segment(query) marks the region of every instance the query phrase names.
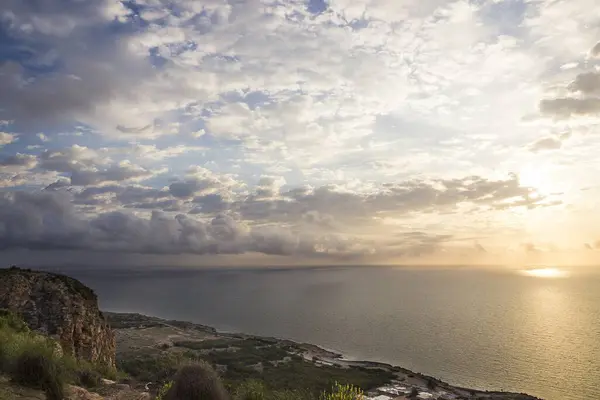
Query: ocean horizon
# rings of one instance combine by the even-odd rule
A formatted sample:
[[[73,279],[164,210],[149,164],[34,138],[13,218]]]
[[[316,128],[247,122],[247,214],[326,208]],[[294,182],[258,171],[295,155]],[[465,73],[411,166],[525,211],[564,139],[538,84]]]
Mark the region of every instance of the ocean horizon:
[[[584,400],[600,398],[600,325],[600,276],[592,274],[549,277],[537,277],[508,271],[467,269],[430,269],[355,266],[351,267],[186,269],[64,269],[60,271],[79,279],[96,291],[102,310],[118,312],[134,312],[163,318],[189,321],[211,326],[221,331],[269,336],[314,344],[341,354],[350,359],[375,361],[396,365],[444,380],[454,385],[478,389],[522,392],[550,400]]]

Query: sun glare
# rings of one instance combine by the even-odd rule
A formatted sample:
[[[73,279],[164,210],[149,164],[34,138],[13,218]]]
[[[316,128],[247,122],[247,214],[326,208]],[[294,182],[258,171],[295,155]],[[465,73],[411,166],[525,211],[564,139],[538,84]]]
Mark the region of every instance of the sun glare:
[[[569,276],[566,271],[551,267],[545,267],[541,268],[532,268],[519,271],[524,275],[533,277],[544,278],[561,278]]]

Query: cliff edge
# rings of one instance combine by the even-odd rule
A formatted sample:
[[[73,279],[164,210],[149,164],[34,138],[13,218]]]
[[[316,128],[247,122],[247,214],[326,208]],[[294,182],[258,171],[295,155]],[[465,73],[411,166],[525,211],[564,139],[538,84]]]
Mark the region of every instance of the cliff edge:
[[[97,297],[92,290],[75,279],[58,274],[12,267],[8,269],[0,269],[0,307],[12,311],[17,314],[26,322],[30,329],[40,332],[59,341],[64,352],[77,358],[114,367],[116,348],[115,335],[98,307]]]

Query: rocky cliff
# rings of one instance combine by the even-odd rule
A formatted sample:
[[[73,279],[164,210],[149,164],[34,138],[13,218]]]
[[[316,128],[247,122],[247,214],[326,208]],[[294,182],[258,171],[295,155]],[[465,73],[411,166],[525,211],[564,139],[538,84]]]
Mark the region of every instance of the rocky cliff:
[[[91,289],[74,279],[63,275],[12,267],[8,269],[0,269],[0,308],[8,309],[20,315],[30,328],[54,338],[60,342],[64,352],[89,361],[114,366],[116,345],[115,336],[98,307],[97,297]]]

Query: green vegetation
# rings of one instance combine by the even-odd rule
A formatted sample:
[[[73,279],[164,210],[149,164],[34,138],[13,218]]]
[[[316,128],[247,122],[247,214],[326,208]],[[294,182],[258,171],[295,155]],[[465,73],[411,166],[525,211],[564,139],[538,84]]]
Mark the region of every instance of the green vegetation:
[[[156,400],[165,400],[165,397],[167,393],[170,389],[172,387],[173,381],[169,381],[159,388],[156,398]]]
[[[58,343],[46,337],[30,331],[24,322],[13,313],[5,310],[0,310],[0,373],[8,376],[13,381],[21,386],[43,390],[48,400],[58,400],[64,397],[64,385],[69,382],[88,387],[98,386],[102,376],[115,377],[116,373],[113,369],[102,366],[97,366],[84,361],[79,361],[68,355],[63,355]]]
[[[188,363],[201,360],[200,358],[192,357],[187,354],[178,354],[169,352],[161,353],[148,352],[146,353],[135,353],[126,354],[117,360],[118,368],[136,379],[147,382],[165,382],[172,378],[172,377],[181,366]]]
[[[173,381],[165,384],[160,390],[156,400],[218,400],[229,398],[222,385],[217,375],[211,367],[204,362],[197,365],[186,366],[179,370]],[[230,390],[232,400],[364,400],[363,390],[355,386],[335,382],[328,390],[316,395],[312,391],[292,390],[287,389],[281,390],[274,390],[261,381],[251,379],[240,383],[234,390]]]
[[[186,365],[179,369],[174,378],[172,385],[165,395],[165,400],[228,400],[229,396],[218,375],[212,367],[203,361],[195,364]]]
[[[20,385],[36,389],[40,389],[44,391],[48,400],[62,400],[64,396],[65,370],[54,350],[47,341],[29,341],[24,343],[14,361],[14,365],[10,369],[10,375],[14,382]]]
[[[218,340],[176,343],[177,352],[149,349],[118,355],[118,367],[140,381],[168,382],[181,366],[203,360],[220,370],[226,387],[233,393],[239,393],[242,389],[248,392],[257,388],[252,382],[260,381],[266,392],[271,397],[283,400],[291,398],[317,398],[323,392],[330,389],[337,382],[341,385],[351,384],[363,390],[368,390],[387,383],[394,378],[393,373],[382,369],[362,368],[344,368],[332,366],[320,366],[304,360],[296,354],[287,352],[284,347],[245,340],[234,340]],[[210,341],[214,347],[208,347]]]
[[[331,392],[324,392],[321,397],[321,400],[362,400],[364,397],[364,393],[361,389],[351,385],[343,385],[336,382]]]

